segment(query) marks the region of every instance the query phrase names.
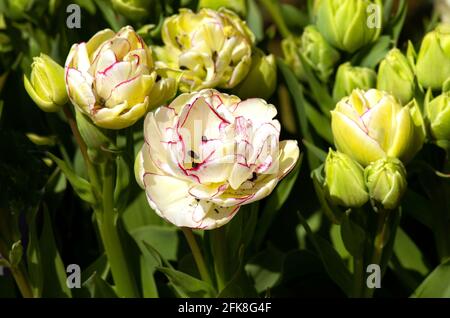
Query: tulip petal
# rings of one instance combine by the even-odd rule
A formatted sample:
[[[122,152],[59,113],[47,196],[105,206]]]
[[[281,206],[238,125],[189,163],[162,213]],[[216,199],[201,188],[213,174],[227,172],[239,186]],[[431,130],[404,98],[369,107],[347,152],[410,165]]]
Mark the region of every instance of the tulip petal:
[[[242,117],[246,118],[251,119],[255,127],[256,127],[264,123],[269,122],[277,115],[277,111],[275,107],[271,104],[269,104],[262,99],[256,98],[251,98],[244,101],[242,101],[230,107],[232,114],[236,117]]]
[[[94,108],[96,100],[93,92],[91,88],[91,80],[89,74],[83,74],[79,71],[69,67],[66,71],[66,79],[68,94],[74,104],[83,112],[89,115],[91,110]]]
[[[378,143],[367,135],[364,131],[361,130],[357,124],[339,112],[332,111],[332,129],[336,146],[338,150],[350,156],[364,166],[368,165],[371,162],[386,156],[385,152],[380,147]]]

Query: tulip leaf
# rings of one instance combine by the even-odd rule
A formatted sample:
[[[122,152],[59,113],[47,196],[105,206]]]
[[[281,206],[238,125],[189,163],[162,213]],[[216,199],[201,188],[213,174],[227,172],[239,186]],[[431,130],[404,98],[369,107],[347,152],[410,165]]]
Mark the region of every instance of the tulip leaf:
[[[112,286],[111,286],[96,272],[94,272],[83,284],[88,290],[90,294],[91,298],[118,298],[118,297]]]
[[[384,13],[385,17],[385,21],[389,21],[389,23],[386,27],[387,30],[389,30],[388,33],[391,34],[394,44],[397,44],[400,34],[403,28],[407,13],[407,4],[405,0],[400,0],[397,6],[397,11],[395,16],[391,17],[392,5],[392,0],[389,0],[390,6],[385,6],[386,9]]]
[[[264,37],[263,20],[261,12],[258,6],[256,5],[255,0],[248,0],[247,2],[248,6],[247,11],[247,23],[250,29],[253,33],[255,37],[256,42],[260,42]]]
[[[96,3],[102,14],[110,26],[115,32],[119,31],[119,29],[125,25],[125,21],[123,17],[116,14],[111,5],[109,0],[96,0]]]
[[[305,108],[307,117],[309,121],[317,133],[321,137],[330,144],[333,144],[334,142],[333,136],[331,128],[331,123],[329,118],[323,115],[318,111],[309,103],[305,99]]]
[[[91,184],[86,180],[78,176],[66,162],[60,159],[48,151],[47,154],[58,166],[65,175],[67,179],[73,188],[76,194],[83,200],[90,204],[95,204],[96,202]]]
[[[288,198],[295,183],[299,174],[303,156],[301,155],[296,165],[293,169],[279,184],[273,192],[268,198],[266,202],[265,207],[261,215],[257,225],[258,231],[256,231],[254,239],[255,246],[258,248],[262,243],[273,221],[277,215],[281,208]]]
[[[351,295],[352,287],[352,281],[351,274],[336,251],[331,244],[321,237],[313,233],[310,228],[308,224],[301,214],[299,212],[298,214],[301,222],[321,259],[324,266],[331,279],[342,289],[342,291],[348,295]]]
[[[245,267],[246,271],[255,282],[255,288],[258,293],[261,293],[265,291],[274,287],[281,278],[281,273],[283,266],[285,255],[280,251],[273,246],[269,245],[269,247],[265,250],[256,254],[253,258],[249,260]]]
[[[450,298],[450,259],[448,259],[443,262],[435,269],[431,272],[418,288],[415,291],[411,297],[416,298]]]
[[[350,219],[349,213],[344,213],[342,220],[341,227],[341,232],[342,240],[348,252],[354,257],[362,257],[364,250],[365,243],[366,239],[366,234],[364,230],[356,223]]]
[[[32,291],[34,297],[38,298],[42,297],[43,279],[43,270],[41,260],[41,256],[39,244],[37,223],[36,219],[38,210],[36,207],[31,213],[30,217],[28,221],[29,228],[27,254],[27,265],[30,278],[31,287]]]
[[[391,44],[391,40],[389,36],[383,35],[377,41],[366,48],[363,49],[354,56],[351,63],[353,65],[358,65],[362,67],[366,67],[372,69],[374,69],[379,62],[386,56],[390,49]]]
[[[50,216],[48,211],[44,208],[43,219],[44,219],[42,233],[39,241],[40,261],[42,265],[42,273],[44,278],[42,296],[45,297],[71,297],[71,292],[66,283],[67,278],[66,274],[66,270],[62,261],[56,245],[55,238],[53,232]]]
[[[149,244],[159,252],[164,259],[171,260],[177,260],[178,243],[179,245],[177,232],[178,232],[177,228],[173,227],[165,227],[154,225],[149,225],[135,228],[130,231],[130,235],[134,238],[139,247],[144,243]]]
[[[294,100],[294,103],[296,107],[298,122],[303,136],[307,141],[313,142],[313,138],[309,128],[305,106],[305,103],[303,93],[303,88],[298,82],[295,76],[289,68],[285,63],[285,62],[278,58],[277,63],[279,67],[282,72],[291,95]],[[316,167],[320,164],[318,160],[313,156],[307,152],[309,166],[312,168]]]
[[[102,279],[106,279],[108,274],[110,270],[110,268],[107,257],[105,253],[103,253],[92,263],[85,269],[82,271],[81,276],[81,281],[86,282],[94,273]]]
[[[294,32],[301,33],[301,30],[310,23],[308,15],[303,11],[290,4],[282,3],[280,6],[282,14],[288,28]]]
[[[303,142],[303,143],[307,149],[319,159],[322,163],[325,162],[327,155],[327,153],[320,148],[316,146],[312,143],[304,139]]]
[[[198,298],[214,297],[216,293],[212,286],[211,286],[205,282],[191,276],[182,272],[176,270],[172,268],[162,267],[157,267],[157,270],[161,272],[166,275],[170,282],[170,283],[181,298],[191,298],[193,297]]]

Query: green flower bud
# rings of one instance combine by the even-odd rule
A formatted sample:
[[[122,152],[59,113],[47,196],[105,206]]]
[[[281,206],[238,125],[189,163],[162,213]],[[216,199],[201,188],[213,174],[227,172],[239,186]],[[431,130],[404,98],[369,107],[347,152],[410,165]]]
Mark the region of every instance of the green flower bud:
[[[385,209],[393,209],[397,208],[404,193],[407,188],[406,171],[401,161],[396,158],[384,158],[370,164],[364,171],[364,176],[369,192],[370,198],[376,202],[381,203]]]
[[[205,8],[196,13],[188,9],[180,9],[180,13],[167,18],[162,27],[162,39],[165,47],[155,47],[155,53],[157,57],[156,67],[172,70],[167,74],[173,74],[179,82],[179,89],[183,92],[197,91],[206,88],[218,88],[231,89],[238,85],[247,75],[251,66],[252,47],[254,42],[254,35],[247,26],[234,12],[224,9],[217,11]]]
[[[25,88],[29,95],[38,106],[45,112],[54,112],[59,110],[63,105],[67,103],[68,98],[65,86],[64,75],[64,69],[57,63],[48,56],[42,53],[40,56],[33,59],[31,75],[30,80],[24,75],[24,82]]]
[[[150,8],[152,4],[153,0],[112,0],[112,3],[115,10],[127,18],[133,21],[141,21],[149,15]]]
[[[354,67],[348,62],[339,66],[336,76],[335,83],[333,89],[333,100],[338,101],[344,97],[350,95],[354,89],[360,89],[367,90],[375,87],[376,83],[376,73],[371,69],[363,67]]]
[[[282,41],[282,47],[286,61],[292,68],[299,79],[305,81],[307,80],[305,76],[301,61],[299,55],[302,53],[309,67],[315,71],[318,77],[322,82],[326,82],[333,71],[335,65],[340,58],[340,53],[336,50],[328,43],[315,26],[310,25],[305,28],[301,38],[289,38]]]
[[[325,164],[325,182],[324,186],[328,191],[331,201],[335,204],[347,207],[359,207],[365,204],[369,198],[364,180],[364,171],[361,166],[347,155],[330,149]]]
[[[415,83],[415,79],[414,72],[406,57],[398,49],[394,48],[389,52],[381,63],[379,68],[377,80],[377,89],[386,91],[398,99],[403,104],[407,104],[414,97]]]
[[[381,32],[382,12],[382,5],[380,0],[371,1],[367,0],[319,0],[315,5],[316,23],[320,31],[330,44],[339,49],[351,53],[368,44],[377,40]]]
[[[244,0],[200,0],[198,6],[199,9],[204,8],[209,8],[214,10],[218,10],[223,7],[231,10],[235,12],[241,16],[241,17],[245,17],[247,16],[247,12],[246,1]]]
[[[429,122],[430,128],[431,133],[434,139],[439,143],[447,141],[447,144],[450,140],[450,92],[446,92],[437,97],[430,101],[429,94],[427,97],[425,104],[425,108],[426,116]]]
[[[416,66],[416,72],[419,83],[426,88],[430,88],[434,90],[441,89],[446,81],[450,78],[450,24],[441,24],[433,31],[429,33],[423,38],[419,53],[418,54]]]
[[[274,92],[276,87],[277,73],[276,63],[274,55],[265,55],[261,50],[256,48],[252,57],[252,62],[249,73],[241,83],[232,90],[233,94],[237,95],[242,99],[257,97],[264,99],[269,99]]]

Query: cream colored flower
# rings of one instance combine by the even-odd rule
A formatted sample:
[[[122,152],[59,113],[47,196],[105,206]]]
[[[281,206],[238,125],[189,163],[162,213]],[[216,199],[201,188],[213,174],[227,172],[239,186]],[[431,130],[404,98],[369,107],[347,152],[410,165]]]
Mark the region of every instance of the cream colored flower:
[[[385,92],[374,89],[364,91],[356,89],[350,96],[343,99],[337,104],[335,109],[332,113],[332,129],[336,146],[339,151],[345,153],[364,166],[381,158],[390,157],[398,158],[405,162],[411,159],[421,148],[425,138],[425,131],[423,119],[415,100],[406,106],[401,106],[395,98]]]
[[[138,182],[145,189],[150,205],[159,215],[177,226],[204,229],[211,229],[222,226],[231,220],[241,205],[250,203],[268,196],[277,184],[296,164],[299,154],[298,142],[290,140],[279,142],[280,125],[278,121],[273,119],[277,112],[275,107],[261,99],[254,98],[241,101],[238,97],[221,93],[211,88],[199,92],[179,95],[170,105],[161,107],[147,115],[144,126],[145,142],[136,160],[135,171]]]
[[[246,77],[251,65],[252,47],[254,40],[254,35],[242,20],[234,12],[224,9],[217,11],[205,8],[196,13],[188,9],[180,9],[180,13],[166,19],[162,28],[162,39],[165,47],[156,47],[155,52],[158,59],[158,67],[171,69],[174,78],[180,77],[179,89],[183,92],[196,91],[205,88],[233,88]]]
[[[130,126],[147,113],[149,107],[159,106],[172,97],[176,90],[175,80],[161,78],[155,70],[151,51],[130,26],[125,26],[116,35],[112,30],[106,29],[97,33],[86,43],[75,44],[68,55],[66,63],[66,84],[69,97],[74,105],[82,112],[90,117],[95,124],[103,128],[118,129]]]

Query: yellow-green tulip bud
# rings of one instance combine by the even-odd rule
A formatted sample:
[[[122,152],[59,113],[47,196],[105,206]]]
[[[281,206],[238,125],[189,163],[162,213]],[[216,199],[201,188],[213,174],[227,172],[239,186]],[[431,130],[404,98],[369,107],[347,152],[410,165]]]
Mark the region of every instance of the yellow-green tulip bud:
[[[139,21],[147,17],[151,8],[152,3],[155,0],[112,0],[112,3],[115,10],[124,16],[133,21]]]
[[[389,52],[381,63],[379,68],[377,80],[377,89],[386,91],[396,97],[402,104],[406,104],[411,101],[414,95],[415,85],[415,79],[414,72],[406,57],[396,47]]]
[[[351,53],[368,44],[377,40],[381,32],[382,12],[382,5],[380,0],[371,1],[367,0],[321,0],[315,5],[316,21],[319,30],[331,45],[339,49]]]
[[[395,157],[407,162],[419,151],[423,144],[425,138],[424,121],[415,100],[406,106],[401,106],[395,98],[387,93],[374,89],[366,91],[356,90],[349,96],[343,99],[337,104],[335,109],[331,112],[332,116],[331,126],[336,146],[339,151],[347,154],[362,165],[366,166],[379,159],[387,157]]]
[[[393,209],[397,208],[404,193],[407,188],[406,171],[401,161],[396,158],[391,158],[387,157],[374,162],[367,167],[364,172],[364,176],[369,192],[370,198],[376,202],[381,203],[385,209]]]
[[[333,100],[338,101],[344,97],[350,95],[354,89],[360,89],[367,90],[375,87],[376,83],[376,73],[371,69],[363,67],[354,67],[348,62],[339,66],[337,72],[335,81],[333,89]]]
[[[274,55],[265,55],[261,50],[256,48],[252,57],[252,62],[250,70],[248,74],[242,82],[231,91],[243,99],[258,97],[264,99],[269,99],[275,91],[277,78],[277,72],[276,63]]]
[[[426,88],[430,88],[434,90],[441,89],[446,81],[450,79],[450,24],[440,24],[434,31],[430,32],[423,38],[419,53],[418,54],[416,66],[416,72],[419,83]]]
[[[425,104],[425,108],[426,116],[429,122],[430,126],[430,130],[433,137],[436,141],[441,142],[450,141],[450,92],[446,92],[437,97],[430,101],[427,99]]]
[[[326,82],[331,74],[333,73],[335,65],[340,58],[340,53],[336,50],[328,43],[315,26],[310,25],[305,28],[301,38],[293,38],[293,37],[283,40],[282,47],[286,61],[292,68],[299,79],[306,81],[307,79],[305,76],[301,61],[299,55],[303,54],[304,58],[310,68],[314,70],[321,81]]]
[[[326,188],[330,198],[334,204],[346,207],[359,207],[365,204],[369,198],[364,180],[364,172],[363,168],[346,154],[334,151],[330,149],[324,166],[325,172],[325,182],[324,187]]]
[[[183,92],[197,91],[203,88],[221,88],[230,89],[239,84],[247,75],[250,69],[251,63],[252,48],[254,41],[254,35],[247,26],[234,12],[224,9],[217,11],[205,8],[196,13],[186,9],[180,9],[179,14],[171,16],[165,20],[162,29],[162,39],[164,43],[164,47],[155,48],[155,52],[158,59],[157,66],[175,71],[170,73],[179,81],[179,89]]]
[[[29,95],[36,104],[45,112],[54,112],[59,110],[63,105],[67,103],[68,98],[65,86],[64,75],[64,69],[57,63],[48,56],[44,54],[42,54],[38,57],[33,58],[32,68],[30,80],[24,75],[24,86]]]
[[[217,10],[223,7],[232,10],[238,14],[242,17],[246,17],[247,13],[247,11],[246,0],[200,0],[198,6],[199,9],[204,8],[208,8],[212,9]]]
[[[66,61],[66,84],[69,97],[77,109],[89,117],[99,127],[111,129],[122,129],[132,125],[147,113],[149,109],[162,105],[176,93],[176,81],[160,75],[159,70],[155,68],[151,49],[147,47],[143,40],[130,26],[126,26],[116,33],[109,29],[97,32],[89,41],[73,45]]]

